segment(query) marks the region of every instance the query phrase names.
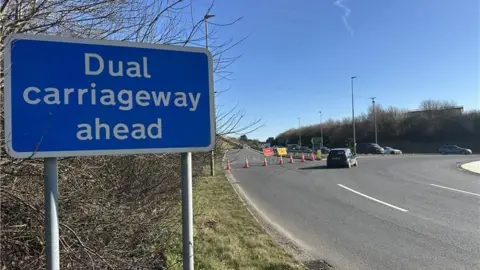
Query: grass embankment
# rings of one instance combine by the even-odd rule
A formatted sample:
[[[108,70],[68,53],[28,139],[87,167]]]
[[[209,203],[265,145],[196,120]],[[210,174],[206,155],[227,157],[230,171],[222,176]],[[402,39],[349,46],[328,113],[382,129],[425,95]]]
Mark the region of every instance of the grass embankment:
[[[196,269],[267,269],[271,270],[278,269],[307,269],[300,264],[272,239],[254,219],[240,200],[225,176],[223,171],[217,171],[215,177],[203,177],[196,180],[193,193],[194,207],[194,241],[195,263]],[[181,269],[181,238],[179,234],[177,245],[167,252],[167,263],[170,269]]]

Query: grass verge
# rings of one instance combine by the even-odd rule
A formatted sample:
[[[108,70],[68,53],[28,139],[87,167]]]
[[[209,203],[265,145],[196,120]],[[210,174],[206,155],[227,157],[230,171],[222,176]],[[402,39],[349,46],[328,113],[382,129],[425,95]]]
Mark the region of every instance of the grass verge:
[[[254,219],[240,200],[225,176],[223,171],[217,171],[215,177],[203,177],[196,180],[193,193],[194,213],[194,252],[196,269],[266,269],[270,270],[279,269],[285,270],[292,269],[307,269],[299,263],[274,241]],[[181,235],[179,234],[175,245],[166,253],[168,269],[181,269],[182,252],[181,247]]]

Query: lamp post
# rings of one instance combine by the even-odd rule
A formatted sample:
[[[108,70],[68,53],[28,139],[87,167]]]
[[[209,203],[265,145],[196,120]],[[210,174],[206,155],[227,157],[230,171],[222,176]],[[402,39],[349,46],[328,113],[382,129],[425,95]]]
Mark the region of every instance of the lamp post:
[[[375,143],[378,144],[377,127],[376,115],[376,111],[375,98],[377,97],[373,97],[371,98],[372,100],[373,113],[374,121],[374,127],[375,139]]]
[[[299,130],[299,146],[301,147],[302,146],[301,139],[302,134],[301,133],[301,128],[300,117],[298,118]]]
[[[205,28],[205,47],[208,51],[208,19],[213,17],[216,15],[210,14],[205,14],[204,18]],[[211,152],[210,166],[211,168],[211,176],[214,176],[215,172],[215,166],[214,168],[215,162],[214,158],[215,154],[214,149]]]
[[[320,126],[321,136],[321,140],[320,149],[323,148],[324,139],[323,138],[323,126],[322,115],[322,111],[319,111],[320,117]]]
[[[205,40],[206,38],[205,44],[207,50],[208,48],[208,19],[215,17],[215,15],[211,14],[207,14],[204,16],[205,30]]]
[[[351,88],[352,114],[352,118],[353,136],[353,151],[356,155],[356,139],[355,122],[354,104],[354,80],[356,77],[357,76],[352,76],[351,79]]]

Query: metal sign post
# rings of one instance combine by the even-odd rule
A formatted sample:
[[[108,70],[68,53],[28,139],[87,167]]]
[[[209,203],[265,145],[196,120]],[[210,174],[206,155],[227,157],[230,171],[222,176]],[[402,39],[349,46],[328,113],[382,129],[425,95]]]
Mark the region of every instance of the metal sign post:
[[[182,231],[183,253],[183,270],[193,270],[194,268],[193,236],[193,217],[192,194],[192,165],[191,152],[186,153],[181,153],[181,175],[182,183],[181,187],[182,195]]]
[[[58,171],[57,158],[44,158],[44,190],[45,210],[44,227],[46,247],[46,254],[47,270],[60,270],[60,258],[59,235],[58,206]]]

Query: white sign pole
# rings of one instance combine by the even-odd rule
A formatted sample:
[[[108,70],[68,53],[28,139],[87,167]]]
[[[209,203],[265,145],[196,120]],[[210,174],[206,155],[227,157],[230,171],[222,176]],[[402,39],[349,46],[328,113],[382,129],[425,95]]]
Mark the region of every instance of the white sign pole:
[[[59,235],[58,208],[58,171],[57,158],[44,158],[44,198],[45,208],[44,227],[46,247],[46,256],[47,270],[60,270],[60,258]]]
[[[183,270],[194,270],[194,261],[193,238],[193,217],[192,194],[192,157],[191,152],[181,153],[181,178],[182,182],[181,186],[182,190],[182,229],[183,251]]]

